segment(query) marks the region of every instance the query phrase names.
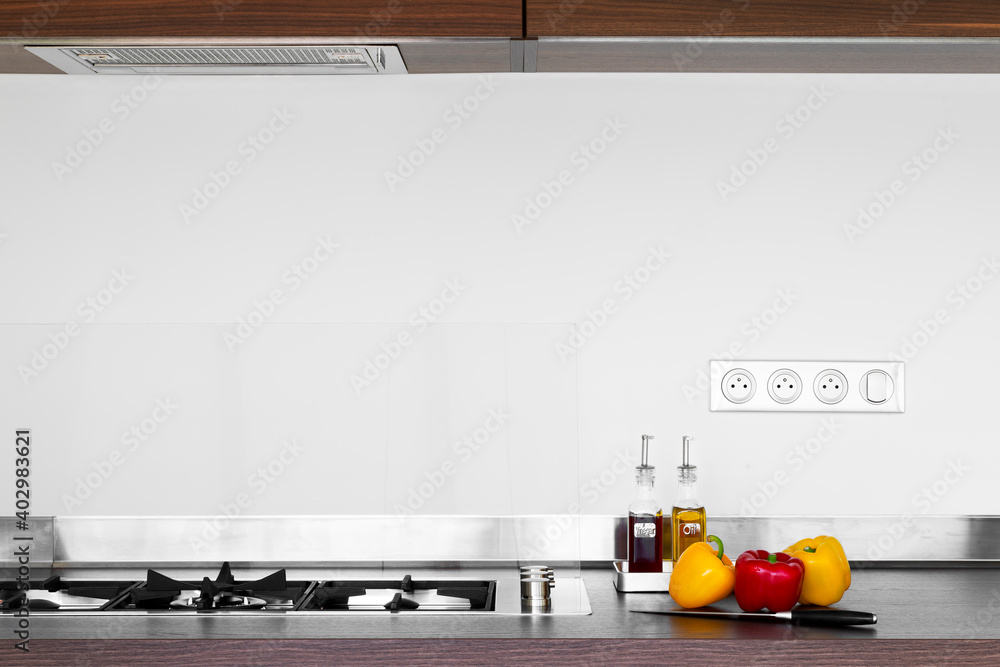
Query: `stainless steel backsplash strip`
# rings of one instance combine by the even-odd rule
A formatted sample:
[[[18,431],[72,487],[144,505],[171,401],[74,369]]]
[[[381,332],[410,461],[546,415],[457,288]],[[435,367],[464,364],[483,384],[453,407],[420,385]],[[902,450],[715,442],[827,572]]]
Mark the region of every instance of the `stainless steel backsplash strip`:
[[[38,566],[53,562],[57,567],[81,567],[216,564],[222,560],[255,565],[321,566],[329,563],[354,564],[425,562],[490,565],[507,562],[594,563],[626,558],[626,518],[614,516],[535,515],[510,517],[414,516],[313,516],[237,517],[215,516],[160,517],[60,517],[31,520],[35,537],[33,563]],[[880,566],[940,564],[953,565],[1000,564],[1000,516],[921,516],[903,515],[850,517],[709,517],[708,532],[720,535],[733,556],[748,548],[779,550],[804,537],[828,534],[838,536],[851,560]],[[0,537],[5,545],[0,565],[10,569],[13,538],[18,532],[13,518],[0,520]]]
[[[963,565],[1000,565],[1000,516],[894,515],[821,517],[801,516],[744,517],[740,516],[708,516],[708,534],[718,534],[724,541],[727,553],[734,558],[744,550],[762,548],[774,551],[784,549],[800,539],[822,535],[834,535],[841,541],[850,560],[855,563],[869,563],[880,566]],[[610,516],[584,517],[580,559],[585,562],[608,560],[611,553],[617,560],[626,558],[627,519]]]

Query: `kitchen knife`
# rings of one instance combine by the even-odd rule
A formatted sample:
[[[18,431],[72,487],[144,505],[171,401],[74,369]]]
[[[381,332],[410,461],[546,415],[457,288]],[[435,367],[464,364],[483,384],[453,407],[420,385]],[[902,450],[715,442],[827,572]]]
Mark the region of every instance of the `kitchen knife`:
[[[790,611],[773,613],[763,613],[704,611],[662,611],[630,610],[637,613],[742,620],[767,620],[787,622],[804,625],[834,627],[841,626],[868,625],[877,623],[877,617],[874,613],[836,609],[798,609]]]

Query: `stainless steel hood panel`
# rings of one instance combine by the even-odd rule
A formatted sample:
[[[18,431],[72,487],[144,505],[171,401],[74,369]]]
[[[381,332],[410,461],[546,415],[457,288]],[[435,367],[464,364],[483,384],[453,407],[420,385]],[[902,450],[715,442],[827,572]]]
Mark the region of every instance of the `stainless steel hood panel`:
[[[406,73],[562,72],[781,72],[852,73],[1000,73],[1000,38],[902,38],[620,37],[546,37],[528,38],[396,38],[375,47],[398,50]],[[243,47],[261,48],[373,46],[370,38],[356,36],[318,39],[294,38],[135,38],[109,38],[17,39],[10,36],[0,38],[0,72],[49,72],[50,62],[60,61],[59,71],[91,74],[97,71],[111,71],[113,67],[96,68],[66,53],[42,56],[38,49],[153,47],[160,49],[201,47],[226,50]],[[264,67],[263,73],[286,73],[281,64],[244,67]],[[189,73],[174,63],[155,72]],[[307,73],[318,65],[299,64],[290,73]],[[396,71],[387,59],[386,74]],[[201,73],[204,65],[189,65]],[[229,64],[231,74],[241,65]],[[123,69],[135,73],[131,65]]]
[[[182,38],[104,38],[98,37],[78,38],[20,38],[0,35],[0,73],[66,74],[64,70],[55,66],[27,49],[41,47],[74,48],[143,46],[148,47],[181,47],[208,46],[224,48],[259,46],[297,47],[310,46],[368,46],[375,45],[397,47],[408,73],[480,73],[522,71],[521,60],[517,60],[513,70],[512,48],[521,41],[507,38],[427,38],[411,37],[373,42],[372,37],[358,36],[331,38]],[[93,74],[88,67],[81,65],[79,73]]]
[[[406,74],[407,70],[397,46],[367,45],[155,45],[98,45],[88,46],[27,46],[27,50],[67,73],[76,74],[261,74],[273,75],[290,74]]]

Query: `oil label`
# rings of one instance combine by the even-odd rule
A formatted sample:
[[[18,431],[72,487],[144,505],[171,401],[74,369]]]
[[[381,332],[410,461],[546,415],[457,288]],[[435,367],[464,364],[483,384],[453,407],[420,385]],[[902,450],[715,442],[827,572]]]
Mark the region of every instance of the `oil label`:
[[[650,522],[646,523],[634,523],[634,537],[639,538],[651,538],[656,536],[656,527],[655,523]]]
[[[693,539],[701,539],[700,530],[700,524],[695,522],[684,522],[680,524],[679,528],[681,535]]]

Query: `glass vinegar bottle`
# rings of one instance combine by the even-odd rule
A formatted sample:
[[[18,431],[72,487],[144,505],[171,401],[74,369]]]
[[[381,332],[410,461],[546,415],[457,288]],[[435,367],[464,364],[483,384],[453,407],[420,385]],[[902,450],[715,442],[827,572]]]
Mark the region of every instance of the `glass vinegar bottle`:
[[[678,467],[678,496],[671,513],[672,562],[676,563],[681,554],[692,544],[705,541],[706,535],[706,512],[701,502],[697,499],[695,485],[697,478],[697,467],[689,464],[690,436],[683,436],[683,465]]]
[[[663,545],[662,508],[653,496],[655,473],[655,467],[648,465],[648,442],[653,436],[643,435],[641,465],[636,467],[637,497],[629,506],[628,545],[628,572],[662,572],[663,562]]]

